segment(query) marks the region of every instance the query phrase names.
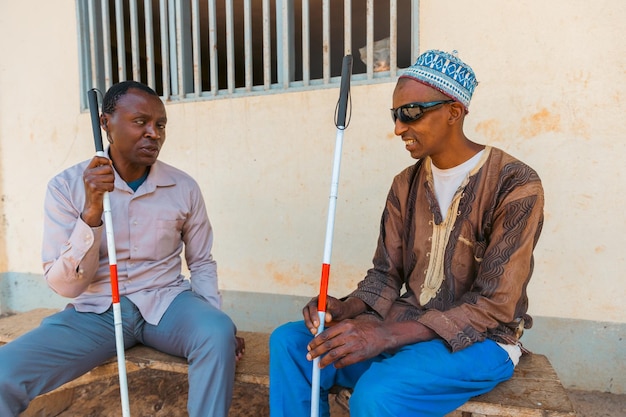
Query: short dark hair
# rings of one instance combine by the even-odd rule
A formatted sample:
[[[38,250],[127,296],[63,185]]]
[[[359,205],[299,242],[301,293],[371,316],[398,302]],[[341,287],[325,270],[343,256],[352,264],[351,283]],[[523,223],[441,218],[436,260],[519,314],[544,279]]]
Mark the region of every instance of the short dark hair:
[[[112,86],[109,89],[104,95],[102,103],[102,113],[112,114],[115,110],[118,100],[128,92],[130,88],[138,89],[147,93],[158,97],[158,95],[151,87],[139,82],[130,80],[128,81],[123,81]]]

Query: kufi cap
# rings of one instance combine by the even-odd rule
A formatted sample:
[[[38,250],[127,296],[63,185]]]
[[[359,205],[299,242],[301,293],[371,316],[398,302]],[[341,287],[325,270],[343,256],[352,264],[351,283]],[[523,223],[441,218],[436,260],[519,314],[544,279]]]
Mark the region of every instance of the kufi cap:
[[[458,101],[468,110],[472,95],[478,83],[475,75],[471,67],[458,58],[456,49],[452,54],[437,50],[429,50],[419,56],[415,64],[406,69],[400,78],[410,78],[436,89],[453,99]]]

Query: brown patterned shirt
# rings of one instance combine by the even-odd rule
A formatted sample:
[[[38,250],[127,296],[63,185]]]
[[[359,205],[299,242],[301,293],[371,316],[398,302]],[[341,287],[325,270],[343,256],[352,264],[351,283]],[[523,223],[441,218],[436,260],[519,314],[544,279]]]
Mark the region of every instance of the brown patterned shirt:
[[[455,351],[487,338],[503,343],[516,343],[520,325],[530,329],[533,319],[527,314],[528,304],[526,289],[533,270],[533,252],[543,225],[544,196],[540,179],[533,169],[497,148],[486,147],[483,156],[456,193],[445,219],[440,211],[434,191],[430,158],[424,158],[395,177],[388,195],[380,226],[380,233],[372,267],[351,296],[361,299],[384,320],[406,321],[417,320],[434,331]]]

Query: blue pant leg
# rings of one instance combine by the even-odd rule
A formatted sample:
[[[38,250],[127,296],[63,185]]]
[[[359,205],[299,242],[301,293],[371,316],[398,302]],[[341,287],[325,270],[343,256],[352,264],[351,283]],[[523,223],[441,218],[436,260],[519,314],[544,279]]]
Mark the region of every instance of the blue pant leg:
[[[0,348],[0,416],[16,416],[27,407],[31,400],[39,395],[50,391],[96,367],[116,354],[113,318],[112,310],[101,314],[77,312],[72,306],[44,319],[40,326]],[[125,340],[127,346],[136,343],[128,336]]]
[[[270,407],[270,417],[310,416],[311,408],[311,384],[313,363],[306,359],[307,349],[307,344],[312,340],[313,336],[302,321],[284,324],[273,331],[270,337],[270,362],[269,373],[270,385],[269,389]],[[326,391],[334,378],[334,367],[328,367],[320,371],[320,391],[321,396],[319,404],[320,416],[329,417],[328,395]]]
[[[231,319],[223,312],[214,307],[200,296],[191,291],[185,291],[176,297],[156,327],[146,323],[139,337],[142,343],[167,353],[187,358],[189,365],[189,382],[188,411],[190,417],[227,417],[232,400],[235,371],[236,329]]]
[[[501,382],[510,379],[513,373],[514,367],[507,353],[494,342],[490,340],[478,343],[453,354],[440,339],[406,346],[396,353],[372,365],[368,371],[363,374],[357,383],[350,401],[351,414],[361,417],[441,417],[454,410],[471,398],[489,391]]]
[[[270,335],[270,416],[277,417],[310,416],[311,408],[311,384],[313,368],[313,362],[306,360],[307,344],[312,340],[313,336],[302,321],[283,324]],[[320,397],[319,406],[320,416],[329,417],[328,390],[335,384],[351,388],[362,373],[369,368],[370,363],[378,359],[374,359],[336,370],[335,366],[328,366],[320,370]]]

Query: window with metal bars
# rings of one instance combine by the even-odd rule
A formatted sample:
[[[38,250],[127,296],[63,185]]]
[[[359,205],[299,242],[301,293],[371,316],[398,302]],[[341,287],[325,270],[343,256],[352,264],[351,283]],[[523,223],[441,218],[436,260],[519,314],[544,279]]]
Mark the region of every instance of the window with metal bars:
[[[387,80],[396,76],[396,70],[410,65],[417,55],[417,22],[418,0],[184,0],[77,0],[81,84],[82,92],[94,87],[104,91],[119,81],[133,79],[150,85],[166,100],[200,99],[338,85],[342,59],[345,54],[354,54],[353,83]],[[86,98],[82,97],[82,106],[86,109]]]

